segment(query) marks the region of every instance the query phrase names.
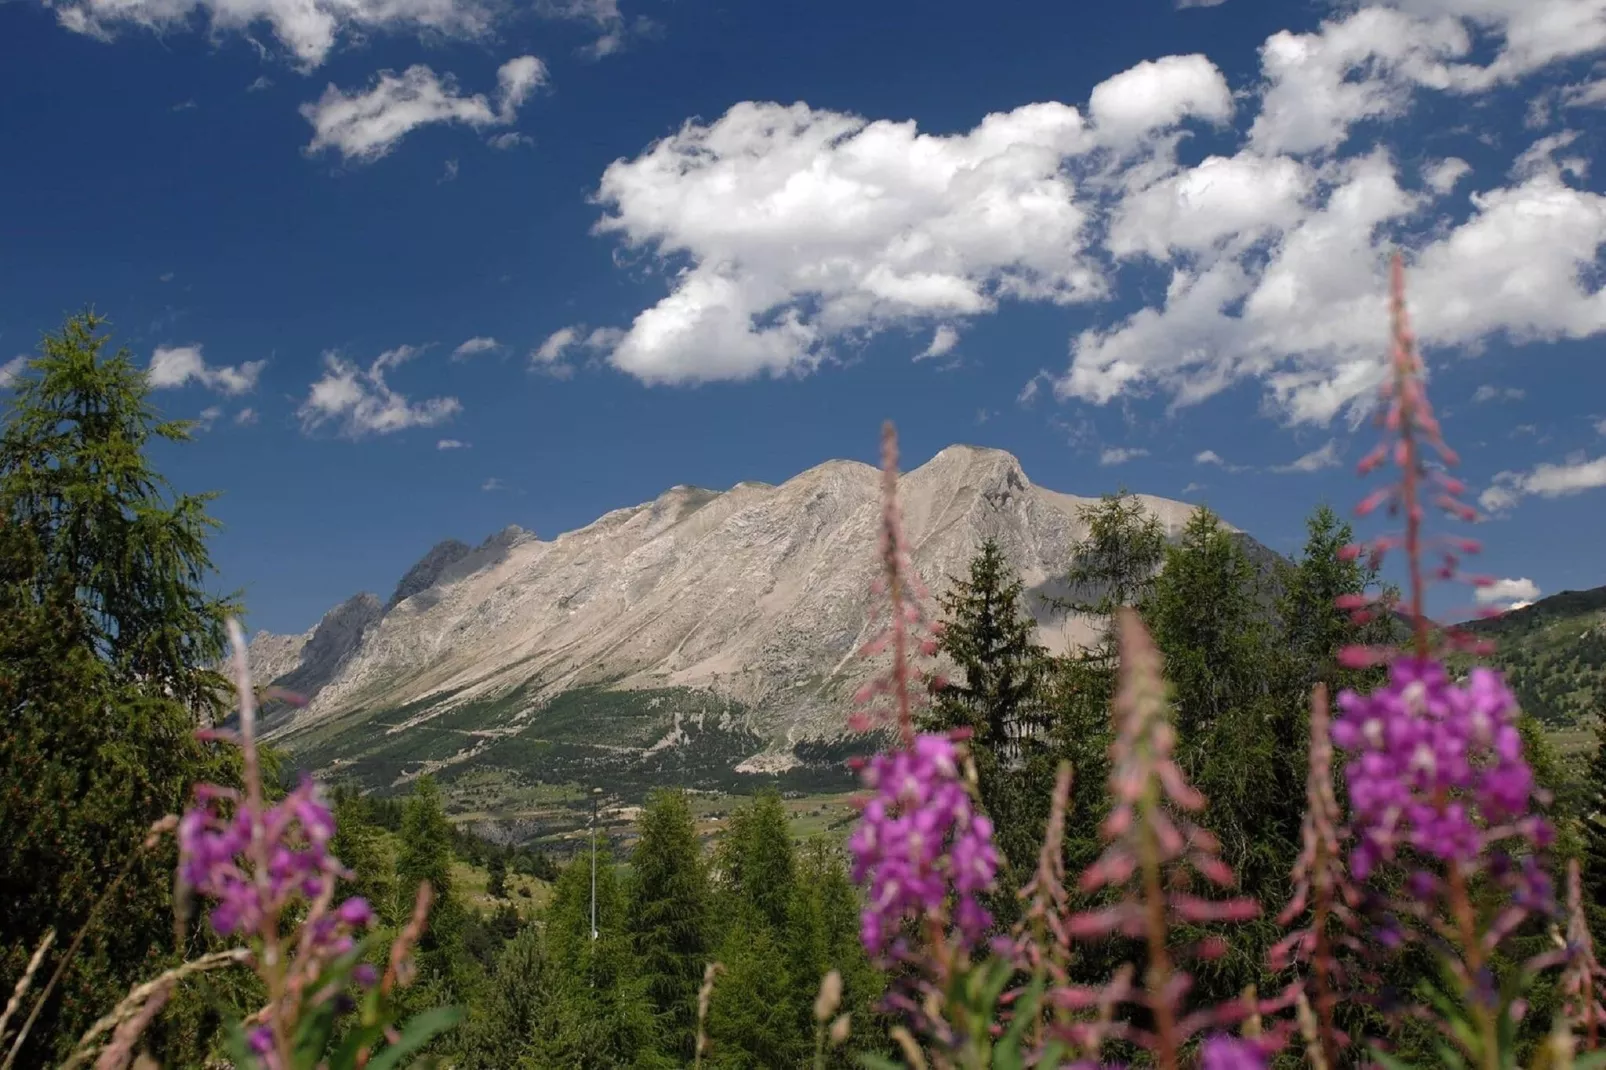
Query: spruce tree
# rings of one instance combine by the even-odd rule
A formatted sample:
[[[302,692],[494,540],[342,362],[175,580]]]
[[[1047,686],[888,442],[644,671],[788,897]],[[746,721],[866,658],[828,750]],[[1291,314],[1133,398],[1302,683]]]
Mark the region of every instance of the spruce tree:
[[[1101,625],[1097,641],[1086,653],[1085,658],[1113,675],[1117,654],[1116,611],[1123,606],[1142,609],[1153,589],[1155,578],[1164,561],[1167,534],[1159,520],[1137,497],[1123,488],[1080,510],[1079,518],[1088,531],[1072,548],[1073,563],[1066,576],[1073,597],[1061,601],[1061,607],[1093,616]]]
[[[214,669],[225,650],[224,620],[240,611],[236,598],[215,596],[207,587],[215,572],[206,541],[219,525],[205,510],[216,494],[178,494],[151,464],[147,452],[156,442],[190,442],[191,423],[161,420],[149,400],[148,382],[125,348],[107,355],[103,318],[88,312],[69,318],[59,334],[45,336],[27,372],[15,382],[0,443],[0,515],[30,534],[42,558],[31,583],[36,602],[59,580],[72,583],[85,637],[121,680],[139,683],[153,694],[168,694],[205,717],[219,714],[227,701],[226,680]]]
[[[596,876],[596,940],[591,939],[591,869],[589,853],[578,856],[559,872],[552,899],[544,914],[544,931],[550,958],[563,983],[558,1034],[552,1065],[607,1068],[655,1065],[662,1060],[658,1052],[659,1026],[636,960],[631,934],[626,927],[628,904],[625,890],[620,884],[611,851],[604,845],[598,853]]]
[[[632,875],[627,926],[631,934],[649,1000],[661,1022],[665,1055],[684,1060],[692,1059],[696,1024],[696,1000],[704,970],[711,957],[711,924],[708,880],[688,800],[680,791],[660,790],[650,798],[639,825],[639,840],[631,856]]]
[[[1177,545],[1169,548],[1148,609],[1149,622],[1164,659],[1178,734],[1178,762],[1209,803],[1202,820],[1222,841],[1222,858],[1234,869],[1241,889],[1265,906],[1260,920],[1234,929],[1232,954],[1198,971],[1201,992],[1226,999],[1250,982],[1264,986],[1273,982],[1264,969],[1265,951],[1281,934],[1271,917],[1288,896],[1288,875],[1298,850],[1306,780],[1302,751],[1290,752],[1291,725],[1304,723],[1304,708],[1277,691],[1278,644],[1259,578],[1238,540],[1209,510],[1199,510],[1188,522]]]
[[[206,932],[190,927],[190,948],[173,947],[172,842],[141,850],[151,823],[186,806],[196,782],[237,783],[238,762],[226,749],[196,741],[194,729],[223,710],[222,678],[209,668],[222,652],[224,617],[235,605],[209,591],[214,575],[206,541],[216,524],[205,512],[209,497],[176,494],[151,464],[147,449],[157,441],[183,444],[190,438],[184,423],[162,422],[148,402],[148,383],[125,349],[108,355],[100,318],[85,313],[42,340],[40,353],[14,385],[0,440],[0,763],[6,774],[0,797],[0,987],[8,993],[48,927],[58,934],[41,976],[47,978],[80,930],[85,938],[33,1027],[16,1065],[44,1066],[138,982],[158,973],[200,946]],[[201,1062],[217,1021],[210,1013],[185,1009],[195,1000],[183,990],[149,1037],[157,1056],[186,1064]],[[89,912],[127,865],[129,873],[92,919]]]
[[[774,930],[755,912],[746,912],[736,919],[721,947],[719,957],[723,970],[715,982],[706,1030],[710,1041],[709,1066],[737,1070],[801,1066],[812,1043],[812,1030],[800,1031],[793,985],[788,973],[784,949]]]
[[[479,999],[469,1008],[468,1016],[453,1039],[457,1057],[453,1063],[462,1070],[533,1070],[558,1065],[552,1058],[558,1043],[562,978],[550,960],[537,927],[525,926],[502,948]]]
[[[938,647],[957,668],[956,677],[940,687],[921,724],[925,731],[969,730],[969,749],[976,764],[981,805],[992,819],[1005,864],[992,906],[1000,921],[1011,921],[1017,904],[1014,893],[1035,863],[1052,777],[1046,758],[1047,728],[1042,692],[1047,666],[1047,651],[1035,641],[1035,621],[1024,606],[1022,582],[994,540],[985,540],[971,561],[967,577],[955,578],[940,600],[945,620]]]
[[[775,933],[784,930],[794,887],[796,861],[788,817],[780,796],[774,789],[766,789],[755,796],[752,802],[734,810],[719,843],[717,853],[721,890],[731,902],[731,916],[740,911],[751,912]]]

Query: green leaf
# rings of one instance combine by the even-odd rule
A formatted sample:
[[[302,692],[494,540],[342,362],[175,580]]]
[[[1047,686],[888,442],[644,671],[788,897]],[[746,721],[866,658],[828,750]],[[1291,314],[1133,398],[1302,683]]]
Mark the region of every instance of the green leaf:
[[[393,1070],[401,1066],[404,1058],[424,1045],[434,1037],[455,1025],[462,1017],[462,1009],[455,1007],[440,1007],[425,1012],[413,1018],[404,1026],[396,1043],[390,1045],[369,1061],[368,1070]]]
[[[861,1053],[857,1056],[860,1066],[867,1070],[904,1070],[903,1064],[883,1056],[871,1053]]]
[[[1386,1070],[1415,1070],[1411,1065],[1393,1055],[1374,1046],[1369,1049],[1372,1058]]]

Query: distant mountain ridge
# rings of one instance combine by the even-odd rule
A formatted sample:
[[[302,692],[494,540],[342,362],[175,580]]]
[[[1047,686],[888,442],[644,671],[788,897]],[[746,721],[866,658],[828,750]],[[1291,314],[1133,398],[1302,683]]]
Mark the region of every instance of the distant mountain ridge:
[[[851,694],[874,668],[853,655],[867,638],[880,513],[879,472],[867,464],[837,460],[816,466],[777,486],[745,481],[724,492],[682,485],[548,541],[511,527],[472,549],[454,539],[439,544],[406,574],[387,603],[363,593],[333,609],[304,637],[257,635],[250,651],[279,686],[311,699],[301,710],[280,709],[270,721],[273,736],[299,760],[321,768],[349,768],[377,785],[428,770],[459,777],[493,768],[514,779],[556,780],[646,761],[685,763],[693,752],[706,755],[698,769],[778,772],[807,763],[842,737]],[[964,571],[982,539],[995,538],[1032,593],[1041,642],[1061,652],[1091,636],[1092,622],[1050,609],[1050,596],[1063,594],[1073,545],[1087,533],[1079,512],[1096,501],[1034,486],[1009,452],[962,445],[949,447],[901,478],[900,495],[913,564],[935,594]],[[1196,509],[1187,503],[1139,495],[1143,505],[1174,537]],[[1277,556],[1243,536],[1261,562]]]
[[[1606,585],[1588,590],[1560,592],[1495,617],[1467,623],[1465,629],[1495,644],[1487,663],[1502,669],[1522,708],[1553,729],[1592,728],[1596,720],[1606,715]]]

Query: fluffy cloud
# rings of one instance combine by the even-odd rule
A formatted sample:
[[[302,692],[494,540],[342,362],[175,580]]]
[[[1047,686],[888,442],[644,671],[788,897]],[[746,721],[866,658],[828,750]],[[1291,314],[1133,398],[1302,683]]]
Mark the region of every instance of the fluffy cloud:
[[[1099,463],[1104,466],[1110,466],[1122,464],[1128,461],[1148,455],[1149,451],[1143,448],[1134,448],[1109,447],[1103,449],[1100,454]]]
[[[945,356],[955,349],[959,340],[959,332],[953,325],[943,324],[938,326],[929,345],[915,359],[924,359]]]
[[[485,480],[480,489],[486,492],[495,492],[507,489],[506,484],[500,479],[496,477],[492,477]]]
[[[1171,128],[1190,116],[1219,124],[1231,119],[1233,109],[1232,95],[1223,75],[1204,55],[1196,54],[1143,62],[1096,85],[1089,99],[1089,112],[1100,140],[1114,146],[1129,146],[1154,130]]]
[[[1489,512],[1498,514],[1508,512],[1525,496],[1537,496],[1549,498],[1568,496],[1606,486],[1606,456],[1591,459],[1580,451],[1568,456],[1563,464],[1543,463],[1526,472],[1505,471],[1495,474],[1490,486],[1483,491],[1479,498],[1480,505]]]
[[[250,426],[256,424],[260,420],[259,413],[253,408],[247,407],[240,410],[234,418],[234,423],[239,426]]]
[[[1499,400],[1522,400],[1526,395],[1526,391],[1520,388],[1508,387],[1502,388],[1486,384],[1477,388],[1472,399],[1475,403],[1484,403]]]
[[[1606,198],[1583,187],[1579,161],[1557,158],[1567,143],[1554,135],[1524,153],[1512,173],[1469,190],[1471,169],[1461,157],[1398,160],[1381,138],[1428,95],[1475,109],[1489,93],[1548,62],[1586,52],[1606,9],[1600,0],[1334,0],[1335,14],[1312,33],[1276,33],[1263,44],[1259,89],[1240,95],[1239,141],[1181,161],[1182,123],[1224,124],[1235,118],[1235,99],[1220,71],[1203,55],[1169,56],[1139,64],[1098,84],[1084,110],[1049,101],[990,116],[972,130],[946,134],[799,105],[742,102],[712,122],[697,121],[606,169],[595,197],[604,212],[595,229],[671,282],[668,294],[635,317],[608,355],[614,366],[648,383],[679,383],[807,373],[881,330],[928,330],[937,344],[1007,301],[1089,303],[1120,295],[1133,272],[1159,273],[1161,283],[1075,332],[1055,394],[1100,404],[1133,394],[1164,393],[1176,407],[1200,402],[1245,379],[1262,384],[1266,412],[1288,423],[1326,424],[1341,414],[1358,419],[1383,375],[1387,256],[1398,247],[1407,253],[1415,327],[1429,352],[1505,336],[1515,342],[1587,338],[1606,331],[1606,294],[1598,266],[1606,235]]]
[[[451,359],[460,361],[482,353],[497,351],[504,347],[495,337],[479,336],[468,339],[456,347],[451,354]]]
[[[229,33],[246,33],[264,23],[281,45],[305,71],[321,66],[342,38],[354,38],[370,32],[413,32],[467,39],[480,39],[489,33],[502,6],[497,0],[44,0],[55,11],[63,27],[107,40],[120,28],[131,26],[159,32],[187,29],[197,17],[204,17],[214,38]]]
[[[1450,193],[1463,177],[1471,173],[1471,165],[1464,160],[1457,157],[1451,157],[1435,161],[1423,169],[1423,178],[1427,185],[1437,193],[1443,195]]]
[[[24,371],[31,358],[27,355],[19,355],[0,365],[0,389],[8,389]]]
[[[1474,596],[1478,604],[1486,606],[1500,605],[1508,609],[1517,609],[1531,604],[1539,598],[1541,593],[1540,589],[1531,579],[1525,578],[1504,578],[1475,589]]]
[[[460,440],[448,438],[442,438],[437,443],[437,450],[452,450],[468,448],[469,444]]]
[[[153,389],[178,388],[192,382],[229,396],[238,396],[254,389],[267,362],[263,360],[246,362],[237,366],[210,366],[205,362],[200,344],[177,347],[157,347],[147,370],[147,381]]]
[[[392,71],[381,71],[368,89],[347,92],[330,83],[319,100],[301,105],[300,112],[314,128],[314,137],[305,150],[309,155],[328,150],[337,151],[346,161],[371,162],[388,154],[409,132],[430,123],[457,122],[480,128],[511,124],[516,118],[518,109],[547,79],[547,66],[538,58],[526,55],[508,61],[500,67],[495,107],[485,94],[463,95],[450,74],[439,76],[427,65],[415,64],[399,75]]]
[[[209,406],[200,412],[195,422],[200,431],[209,431],[213,426],[223,415],[225,410],[220,406]]]
[[[388,434],[414,427],[439,425],[461,411],[461,404],[456,397],[438,397],[415,403],[389,386],[385,373],[418,355],[420,347],[402,346],[380,354],[366,370],[334,352],[324,353],[325,374],[312,384],[307,398],[297,411],[305,431],[310,432],[330,423],[338,424],[340,433],[351,438]]]
[[[827,357],[834,340],[894,325],[944,320],[991,311],[1002,297],[1072,303],[1103,294],[1100,271],[1079,256],[1087,215],[1061,162],[1093,144],[1077,109],[1061,104],[1036,104],[989,116],[967,134],[942,136],[920,133],[913,123],[875,122],[809,107],[745,102],[707,126],[692,121],[636,158],[616,162],[605,171],[596,199],[609,210],[595,229],[664,258],[687,262],[670,295],[638,316],[610,355],[614,365],[648,382],[687,382],[805,371]]]

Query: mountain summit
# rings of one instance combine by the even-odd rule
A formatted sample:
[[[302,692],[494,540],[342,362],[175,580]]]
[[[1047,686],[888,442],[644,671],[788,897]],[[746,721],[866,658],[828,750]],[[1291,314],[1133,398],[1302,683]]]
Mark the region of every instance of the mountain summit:
[[[579,747],[612,754],[661,755],[703,738],[726,768],[771,772],[797,765],[801,752],[843,736],[850,698],[867,669],[853,654],[868,636],[880,514],[878,470],[863,463],[834,459],[774,486],[744,481],[726,492],[678,485],[648,503],[609,512],[584,528],[544,540],[512,527],[471,550],[459,541],[443,542],[407,573],[386,606],[371,594],[349,600],[304,637],[258,636],[252,650],[279,671],[279,684],[308,696],[310,704],[275,723],[274,736],[302,761],[323,766],[353,765],[376,784],[427,770],[464,770],[503,754],[508,773],[554,782],[550,762],[587,763]],[[1060,651],[1087,639],[1090,622],[1051,611],[1044,595],[1062,590],[1074,543],[1087,533],[1079,512],[1096,501],[1034,486],[1011,453],[956,444],[902,477],[900,494],[913,565],[935,594],[961,573],[984,538],[995,539],[1033,592],[1041,642]],[[1140,495],[1140,500],[1174,536],[1195,509],[1186,503]]]

